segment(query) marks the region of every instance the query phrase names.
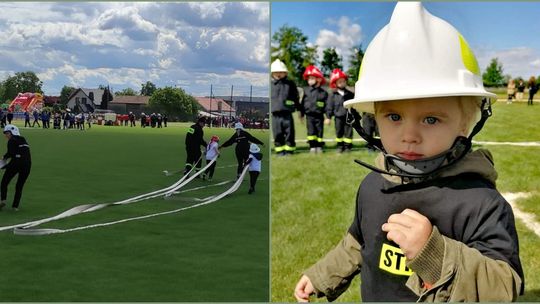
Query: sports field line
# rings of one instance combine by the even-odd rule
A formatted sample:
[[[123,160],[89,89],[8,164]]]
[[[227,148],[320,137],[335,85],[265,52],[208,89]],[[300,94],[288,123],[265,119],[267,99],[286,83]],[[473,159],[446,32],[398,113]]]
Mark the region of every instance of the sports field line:
[[[536,141],[528,142],[506,142],[484,141],[472,141],[473,144],[484,145],[502,145],[519,146],[536,147],[540,147],[540,142]],[[366,142],[364,139],[360,138],[355,138],[354,137],[353,142]],[[307,143],[307,139],[297,139],[296,142]],[[335,142],[335,139],[323,139],[324,142]]]
[[[521,192],[514,193],[502,193],[503,196],[508,202],[511,206],[513,210],[515,217],[520,219],[526,226],[528,228],[533,231],[536,235],[540,237],[540,224],[535,220],[535,216],[529,213],[523,211],[518,208],[516,204],[518,200],[530,197],[533,193]]]

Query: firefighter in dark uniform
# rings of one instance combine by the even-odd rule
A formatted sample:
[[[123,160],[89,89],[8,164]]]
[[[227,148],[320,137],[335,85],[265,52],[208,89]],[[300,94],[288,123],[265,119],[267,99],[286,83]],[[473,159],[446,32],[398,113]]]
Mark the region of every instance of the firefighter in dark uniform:
[[[307,138],[310,148],[310,153],[320,153],[324,144],[323,140],[324,124],[324,118],[326,107],[326,102],[328,98],[328,93],[320,87],[325,84],[326,81],[323,74],[317,67],[310,65],[306,69],[303,75],[304,79],[308,81],[308,86],[304,88],[304,94],[301,103],[301,117],[306,116],[307,130]]]
[[[292,114],[296,109],[300,109],[299,98],[297,87],[295,83],[287,78],[288,71],[284,63],[277,59],[271,64],[272,88],[271,92],[272,128],[274,139],[275,152],[280,155],[293,154],[296,148],[295,137],[294,120]]]
[[[349,152],[352,148],[353,127],[347,123],[347,114],[348,110],[342,105],[345,101],[354,98],[354,94],[348,90],[346,88],[347,75],[339,69],[334,69],[331,74],[330,79],[330,88],[335,90],[329,94],[327,105],[327,120],[325,121],[326,125],[330,124],[330,119],[334,116],[337,147],[339,154],[346,151]]]
[[[200,117],[197,121],[197,123],[193,124],[188,130],[185,141],[186,152],[187,156],[185,168],[184,175],[188,174],[194,166],[196,171],[200,170],[202,162],[202,158],[201,147],[206,148],[207,144],[203,138],[204,135],[203,128],[206,122],[204,117]]]
[[[12,205],[13,211],[18,211],[24,185],[30,173],[31,167],[31,158],[29,146],[25,138],[21,136],[18,128],[13,125],[9,124],[5,126],[3,133],[8,140],[6,155],[3,156],[1,167],[5,170],[0,186],[0,211],[6,204],[8,186],[12,179],[18,174],[18,176],[15,188],[15,194]],[[6,165],[7,159],[11,159],[11,161]]]
[[[218,149],[224,148],[236,143],[235,153],[237,160],[237,178],[239,177],[243,169],[244,163],[248,160],[250,152],[249,151],[251,143],[259,144],[264,146],[264,143],[243,129],[242,123],[238,122],[235,125],[235,133]]]

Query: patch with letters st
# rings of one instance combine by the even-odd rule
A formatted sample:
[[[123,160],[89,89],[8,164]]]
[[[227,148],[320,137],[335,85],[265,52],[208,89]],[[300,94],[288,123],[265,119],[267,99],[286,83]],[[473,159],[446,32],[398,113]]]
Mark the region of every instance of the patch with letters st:
[[[391,245],[383,243],[382,246],[379,264],[379,268],[390,273],[398,275],[408,276],[412,275],[413,271],[406,266],[406,258],[403,252],[399,247],[395,247]]]

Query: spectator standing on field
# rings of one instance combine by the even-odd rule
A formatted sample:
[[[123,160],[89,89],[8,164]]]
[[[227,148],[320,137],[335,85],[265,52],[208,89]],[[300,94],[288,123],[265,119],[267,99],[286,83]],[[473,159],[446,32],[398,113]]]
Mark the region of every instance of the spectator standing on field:
[[[25,123],[25,127],[31,127],[30,120],[30,114],[27,109],[24,113]]]
[[[507,86],[507,96],[508,94],[507,104],[511,104],[513,99],[515,98],[516,91],[516,87],[515,83],[513,79],[510,79]]]
[[[519,83],[517,87],[517,96],[516,100],[519,101],[523,99],[523,94],[526,86],[525,85],[523,81],[523,80],[520,79]]]
[[[7,118],[7,123],[10,124],[11,124],[11,123],[13,119],[13,115],[14,117],[12,110],[9,110],[8,108],[8,112],[6,116]]]
[[[533,76],[531,76],[530,80],[529,78],[528,86],[529,92],[528,105],[533,105],[533,99],[538,89],[538,87],[536,83],[536,78]]]

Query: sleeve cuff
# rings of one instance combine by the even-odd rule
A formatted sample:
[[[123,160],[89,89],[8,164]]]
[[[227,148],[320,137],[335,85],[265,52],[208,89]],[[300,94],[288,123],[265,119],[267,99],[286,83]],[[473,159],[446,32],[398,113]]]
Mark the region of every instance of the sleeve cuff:
[[[426,283],[433,284],[439,280],[441,276],[443,262],[445,251],[445,243],[443,237],[438,230],[436,226],[433,226],[432,232],[427,242],[424,247],[416,257],[410,261],[407,262],[407,266],[417,273],[420,278]]]

